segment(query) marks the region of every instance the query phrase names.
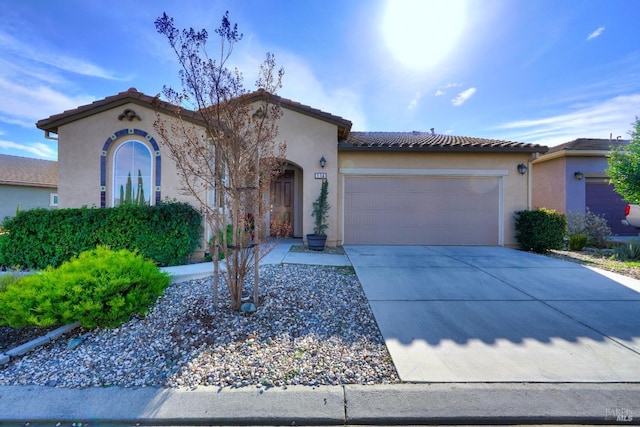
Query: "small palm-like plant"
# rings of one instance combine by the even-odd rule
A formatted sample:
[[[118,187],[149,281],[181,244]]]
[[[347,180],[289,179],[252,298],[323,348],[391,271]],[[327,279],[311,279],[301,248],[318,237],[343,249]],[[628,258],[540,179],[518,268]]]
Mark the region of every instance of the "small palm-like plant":
[[[321,190],[319,196],[313,203],[312,215],[314,218],[314,225],[313,234],[307,234],[307,242],[309,249],[320,251],[323,251],[325,247],[327,238],[326,233],[328,226],[327,222],[328,212],[330,208],[328,201],[328,184],[327,180],[323,180]]]
[[[314,234],[320,236],[320,235],[324,236],[328,227],[327,220],[328,212],[330,208],[328,201],[328,180],[323,180],[320,193],[318,197],[313,203],[312,215],[314,218]]]

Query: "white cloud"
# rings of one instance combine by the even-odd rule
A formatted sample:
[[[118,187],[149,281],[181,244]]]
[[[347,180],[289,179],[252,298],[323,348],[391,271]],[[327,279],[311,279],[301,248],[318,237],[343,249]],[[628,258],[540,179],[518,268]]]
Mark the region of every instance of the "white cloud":
[[[5,123],[11,125],[16,125],[24,128],[28,128],[32,129],[34,127],[34,123],[29,121],[22,120],[14,118],[0,116],[0,122]],[[2,132],[0,132],[0,135],[2,135]]]
[[[19,85],[0,77],[0,113],[9,117],[5,117],[1,120],[6,123],[17,124],[24,127],[33,128],[36,121],[72,108],[92,102],[95,98],[88,96],[79,96],[71,97],[56,91],[46,86],[38,86],[31,88]],[[27,121],[32,121],[28,125]]]
[[[410,102],[408,106],[409,111],[410,110],[415,109],[418,105],[422,97],[422,95],[420,92],[416,92],[415,96],[414,97]]]
[[[635,117],[640,113],[640,93],[614,97],[598,103],[580,107],[569,113],[541,118],[508,122],[495,128],[512,131],[506,139],[528,142],[533,142],[552,146],[579,138],[608,138],[612,134],[613,138],[620,136],[627,140]]]
[[[441,96],[445,95],[445,92],[442,90],[438,89],[434,94],[434,96]]]
[[[455,106],[460,106],[463,104],[476,93],[477,89],[474,87],[472,87],[462,92],[460,92],[456,98],[452,99],[452,104]]]
[[[53,149],[44,143],[40,143],[22,144],[9,141],[0,140],[0,148],[10,150],[19,151],[23,151],[32,155],[34,155],[40,158],[51,160],[57,160],[57,151]]]
[[[594,39],[598,37],[602,34],[605,29],[606,28],[602,26],[598,28],[590,34],[589,35],[586,40],[590,40]]]
[[[280,50],[275,54],[278,67],[282,66],[285,71],[283,82],[283,88],[279,91],[279,95],[351,121],[354,125],[361,129],[366,129],[366,119],[360,94],[348,87],[328,87],[322,83],[305,60],[297,55]],[[243,73],[246,83],[256,81],[258,67],[264,58],[268,49],[261,50],[261,46],[254,44],[252,48],[238,53],[238,61],[230,66],[237,66]],[[248,84],[248,90],[254,90]]]
[[[0,51],[8,51],[21,58],[51,66],[72,73],[112,80],[120,80],[123,78],[118,77],[111,72],[81,58],[67,55],[44,43],[32,42],[34,43],[24,43],[17,39],[6,33],[0,32]]]

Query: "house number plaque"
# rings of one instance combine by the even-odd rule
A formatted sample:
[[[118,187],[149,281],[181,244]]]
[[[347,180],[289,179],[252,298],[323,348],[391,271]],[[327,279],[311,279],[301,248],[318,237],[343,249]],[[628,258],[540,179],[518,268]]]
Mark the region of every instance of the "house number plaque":
[[[315,175],[315,179],[327,179],[327,173],[325,172],[316,172]]]

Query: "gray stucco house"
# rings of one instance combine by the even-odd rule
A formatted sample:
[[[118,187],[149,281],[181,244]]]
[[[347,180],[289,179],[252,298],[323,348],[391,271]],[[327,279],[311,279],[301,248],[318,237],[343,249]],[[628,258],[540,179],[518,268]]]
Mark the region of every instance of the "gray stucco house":
[[[17,209],[26,210],[37,208],[55,208],[57,204],[57,191],[58,165],[56,161],[45,160],[7,155],[0,155],[0,223],[8,216],[15,216]]]
[[[632,227],[622,225],[626,203],[610,183],[607,173],[608,163],[607,157],[611,147],[628,144],[629,140],[620,140],[581,138],[550,148],[548,152],[533,161],[532,203],[535,208],[542,207],[553,209],[563,213],[574,212],[585,213],[587,208],[592,212],[605,217],[614,235],[624,236],[629,235],[638,235],[638,231]]]

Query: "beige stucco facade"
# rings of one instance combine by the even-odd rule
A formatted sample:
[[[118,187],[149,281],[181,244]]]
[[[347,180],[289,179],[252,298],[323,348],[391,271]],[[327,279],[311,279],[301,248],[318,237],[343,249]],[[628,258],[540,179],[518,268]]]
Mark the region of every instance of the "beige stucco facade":
[[[338,162],[337,141],[337,129],[336,125],[317,119],[295,111],[284,109],[282,117],[278,125],[279,129],[278,141],[286,143],[286,160],[296,172],[296,189],[294,225],[294,235],[301,237],[313,232],[312,204],[319,194],[322,180],[315,177],[315,173],[326,173],[329,184],[329,203],[332,207],[329,214],[327,241],[327,245],[335,245],[338,240],[337,229],[338,219],[334,207],[338,204],[337,181]],[[319,161],[323,156],[327,162],[323,169]]]
[[[87,206],[92,207],[101,207],[101,183],[104,173],[105,185],[106,207],[113,207],[113,154],[119,146],[128,141],[139,141],[151,151],[153,164],[152,169],[155,173],[159,162],[161,171],[160,188],[161,199],[176,199],[193,203],[192,199],[180,193],[181,184],[176,171],[175,164],[169,155],[169,150],[162,146],[160,137],[154,128],[156,113],[153,109],[130,103],[97,113],[59,127],[58,135],[59,179],[59,208],[67,208]],[[135,111],[138,118],[131,121],[118,119],[122,112],[128,109]],[[157,143],[159,150],[158,156],[151,142],[152,138]],[[114,134],[126,129],[127,133],[114,138]],[[101,157],[105,158],[105,170],[101,170]],[[134,131],[138,130],[148,135],[148,138]],[[168,115],[162,115],[163,119],[172,120]],[[154,184],[154,194],[156,189]]]
[[[493,177],[499,182],[499,210],[500,236],[497,242],[502,245],[515,246],[514,212],[531,207],[531,163],[536,149],[527,146],[511,149],[509,144],[489,150],[461,148],[453,144],[451,148],[400,149],[371,149],[366,146],[359,149],[345,149],[344,141],[349,138],[351,122],[342,118],[279,97],[282,107],[282,115],[278,123],[278,141],[286,144],[286,168],[293,177],[293,235],[302,238],[313,231],[312,204],[319,194],[323,178],[329,182],[329,210],[327,244],[331,246],[343,244],[345,237],[344,185],[346,177],[375,175],[394,176],[428,176]],[[42,120],[37,124],[42,130],[59,134],[59,172],[58,183],[59,207],[64,208],[87,206],[106,207],[113,206],[113,154],[123,142],[134,140],[144,144],[153,154],[154,181],[152,203],[156,200],[174,199],[196,204],[179,190],[182,186],[175,165],[154,126],[158,112],[167,120],[173,120],[152,98],[131,89],[101,101]],[[525,174],[518,173],[518,164],[528,165],[529,169]],[[322,168],[320,158],[325,158],[326,164]],[[269,200],[270,194],[265,194],[265,200]]]

